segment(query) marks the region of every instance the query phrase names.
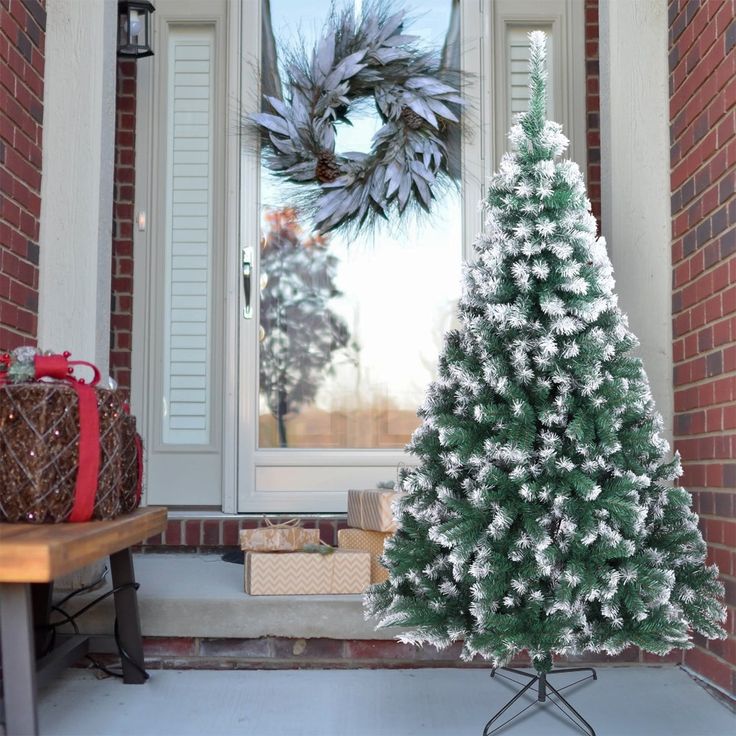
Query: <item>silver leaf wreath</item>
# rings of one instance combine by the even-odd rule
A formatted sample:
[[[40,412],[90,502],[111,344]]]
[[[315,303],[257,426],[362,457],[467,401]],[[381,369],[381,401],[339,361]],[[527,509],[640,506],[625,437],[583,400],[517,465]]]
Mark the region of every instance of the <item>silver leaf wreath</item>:
[[[416,36],[405,35],[406,11],[390,14],[384,1],[366,3],[357,22],[351,7],[332,13],[324,36],[310,55],[304,48],[291,52],[284,65],[287,93],[285,101],[273,96],[264,96],[273,111],[254,114],[251,118],[267,135],[264,163],[275,174],[290,181],[308,185],[299,198],[298,207],[312,217],[315,228],[323,233],[340,229],[353,232],[374,225],[378,217],[388,219],[393,208],[401,215],[414,205],[428,212],[437,190],[455,183],[449,170],[447,142],[449,134],[460,125],[460,112],[464,103],[458,89],[442,80],[438,54],[420,47]],[[336,123],[348,121],[351,103],[372,96],[383,124],[373,138],[370,152],[335,154]]]

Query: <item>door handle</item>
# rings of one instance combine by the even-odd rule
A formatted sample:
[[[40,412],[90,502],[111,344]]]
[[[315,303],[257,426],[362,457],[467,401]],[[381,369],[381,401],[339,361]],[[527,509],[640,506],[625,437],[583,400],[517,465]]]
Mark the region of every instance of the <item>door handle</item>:
[[[247,319],[252,319],[253,313],[251,302],[252,286],[253,256],[253,247],[244,247],[242,250],[242,272],[244,296],[244,302],[243,317]]]

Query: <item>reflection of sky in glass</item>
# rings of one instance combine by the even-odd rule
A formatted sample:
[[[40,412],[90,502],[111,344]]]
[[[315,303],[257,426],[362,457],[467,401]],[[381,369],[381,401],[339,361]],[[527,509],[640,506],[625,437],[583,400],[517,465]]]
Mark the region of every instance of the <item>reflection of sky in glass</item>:
[[[347,243],[340,235],[329,235],[330,250],[340,261],[336,285],[344,294],[330,303],[330,307],[346,319],[360,348],[360,367],[338,362],[333,375],[327,375],[314,403],[321,410],[349,409],[379,399],[389,399],[402,409],[414,411],[422,400],[427,384],[434,376],[443,334],[450,325],[459,293],[462,243],[460,197],[452,191],[433,203],[433,216],[410,221],[399,235],[384,232],[363,234]],[[271,15],[277,46],[301,43],[310,51],[323,30],[330,4],[328,0],[306,3],[302,0],[271,0]],[[408,31],[441,49],[449,23],[452,0],[423,0],[412,14],[415,19]],[[339,125],[336,147],[337,152],[369,150],[371,137],[381,124],[369,100],[358,117],[351,111],[353,126]],[[285,206],[286,187],[266,170],[262,170],[261,195],[263,208]]]

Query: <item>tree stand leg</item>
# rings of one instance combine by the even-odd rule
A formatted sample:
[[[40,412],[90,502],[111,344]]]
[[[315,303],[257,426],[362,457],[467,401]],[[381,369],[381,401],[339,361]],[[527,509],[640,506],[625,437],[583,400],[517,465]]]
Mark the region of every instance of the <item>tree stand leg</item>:
[[[500,673],[501,670],[530,679],[522,689],[489,720],[484,729],[483,736],[491,736],[537,703],[544,703],[548,700],[554,705],[576,726],[589,736],[596,736],[594,729],[566,699],[561,695],[561,691],[588,679],[597,680],[597,674],[595,669],[586,667],[576,668],[559,668],[546,673],[531,674],[519,669],[503,667],[491,670],[491,678],[497,675],[520,685],[524,683]],[[537,693],[537,698],[517,713],[494,727],[491,727],[504,713],[530,689]],[[573,672],[586,672],[591,673],[557,690],[548,680],[548,676]]]

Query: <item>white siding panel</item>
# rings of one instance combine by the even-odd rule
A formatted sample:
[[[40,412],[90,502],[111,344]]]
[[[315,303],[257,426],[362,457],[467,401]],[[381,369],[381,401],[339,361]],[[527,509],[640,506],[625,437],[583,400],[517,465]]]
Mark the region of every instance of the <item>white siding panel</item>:
[[[181,150],[176,152],[174,159],[175,164],[207,164],[207,151],[195,151]]]
[[[174,323],[207,323],[207,309],[171,309],[171,322]]]
[[[188,138],[177,141],[176,146],[176,151],[208,151],[208,140],[205,138]]]
[[[208,274],[199,270],[179,270],[172,274],[171,279],[174,283],[179,282],[208,282]]]
[[[209,444],[211,431],[212,273],[213,227],[212,211],[213,173],[213,109],[214,81],[212,73],[213,37],[211,28],[172,28],[170,36],[168,116],[169,120],[168,153],[167,267],[164,366],[164,411],[163,442],[172,445]]]
[[[172,285],[172,295],[206,295],[207,291],[206,284],[180,282]]]
[[[206,230],[208,227],[208,222],[206,217],[196,216],[192,216],[190,213],[185,215],[175,215],[173,222],[174,229],[186,229],[190,230],[195,229],[201,229]]]
[[[176,248],[175,255],[192,256],[203,256],[207,255],[207,247],[206,243],[179,243]],[[174,288],[179,286],[175,284],[172,288],[172,293],[183,293]]]
[[[202,363],[183,363],[171,362],[171,376],[199,376],[206,377],[206,366]],[[204,394],[205,389],[202,389]],[[173,443],[176,444],[183,444],[181,443]]]
[[[206,87],[201,87],[181,85],[177,85],[175,88],[176,98],[183,100],[190,99],[205,100],[209,99],[209,89]]]
[[[185,436],[195,436],[201,434],[204,421],[199,417],[188,417],[170,416],[168,424],[172,432],[181,433]]]
[[[195,308],[202,309],[206,309],[207,305],[207,296],[177,295],[172,296],[171,304],[173,309],[190,309]]]
[[[205,378],[197,376],[172,376],[171,381],[171,386],[172,390],[177,389],[185,389],[189,388],[196,389],[203,389],[206,384]]]
[[[199,336],[195,335],[173,335],[171,339],[171,348],[197,348],[206,349],[206,336],[204,335]]]
[[[191,229],[175,227],[173,231],[174,237],[177,241],[177,245],[195,243],[207,243],[209,239],[209,229]],[[200,268],[200,265],[186,265],[174,263],[174,268]]]
[[[200,323],[182,322],[171,324],[171,335],[207,335],[206,325]]]

